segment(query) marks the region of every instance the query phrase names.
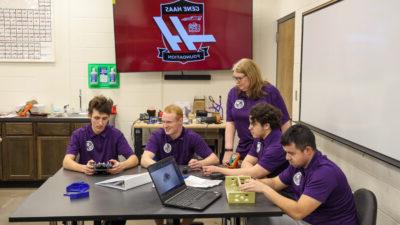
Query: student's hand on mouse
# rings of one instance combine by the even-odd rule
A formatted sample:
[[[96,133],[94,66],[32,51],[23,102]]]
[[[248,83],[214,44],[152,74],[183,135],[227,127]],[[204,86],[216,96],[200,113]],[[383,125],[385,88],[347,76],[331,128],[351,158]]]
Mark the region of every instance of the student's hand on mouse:
[[[269,186],[259,181],[259,180],[252,179],[247,181],[243,184],[240,184],[239,187],[241,191],[249,191],[261,193],[267,188],[271,188]]]
[[[213,173],[218,172],[219,172],[218,169],[221,168],[213,165],[209,165],[211,166],[203,166],[202,168],[204,175],[208,175],[207,176]]]
[[[117,174],[123,171],[124,169],[123,164],[118,161],[114,159],[112,159],[108,161],[111,162],[113,164],[112,168],[108,169],[107,172],[109,172],[111,174]]]
[[[95,163],[94,160],[89,160],[86,165],[82,165],[83,170],[83,174],[84,173],[88,175],[93,175],[95,173],[94,166]]]
[[[191,159],[188,164],[189,168],[192,170],[200,170],[202,169],[202,165],[201,161],[200,161],[196,159]]]

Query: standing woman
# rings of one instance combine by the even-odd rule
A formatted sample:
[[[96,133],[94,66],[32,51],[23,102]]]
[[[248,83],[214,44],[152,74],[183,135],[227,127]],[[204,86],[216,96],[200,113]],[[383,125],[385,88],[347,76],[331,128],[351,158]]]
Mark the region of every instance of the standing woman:
[[[237,131],[239,139],[239,143],[236,150],[240,155],[240,159],[244,159],[250,149],[253,139],[249,129],[249,113],[251,108],[258,103],[262,102],[270,104],[278,108],[282,112],[281,125],[281,131],[284,132],[290,127],[291,123],[287,109],[283,99],[278,89],[268,82],[262,79],[260,70],[253,60],[245,58],[243,58],[236,63],[233,67],[233,78],[237,84],[229,92],[227,102],[227,108],[225,138],[225,151],[223,159],[223,163],[228,162],[232,154],[235,131]]]

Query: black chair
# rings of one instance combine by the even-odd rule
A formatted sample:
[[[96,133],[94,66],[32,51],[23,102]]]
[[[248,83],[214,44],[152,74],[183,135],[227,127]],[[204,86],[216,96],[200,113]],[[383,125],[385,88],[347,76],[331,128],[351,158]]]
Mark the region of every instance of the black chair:
[[[376,225],[377,211],[377,200],[375,195],[372,191],[362,188],[354,192],[354,196],[357,213],[358,220],[358,224],[361,225]]]

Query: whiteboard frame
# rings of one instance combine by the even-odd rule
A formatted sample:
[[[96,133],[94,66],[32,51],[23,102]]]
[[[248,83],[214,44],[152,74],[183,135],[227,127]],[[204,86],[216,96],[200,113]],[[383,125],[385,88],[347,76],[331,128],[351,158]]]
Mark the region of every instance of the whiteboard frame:
[[[302,15],[301,43],[300,72],[300,87],[299,116],[299,123],[307,126],[314,131],[322,135],[331,139],[332,140],[350,147],[362,153],[366,154],[382,161],[398,168],[400,168],[400,160],[395,159],[374,150],[361,145],[344,138],[308,123],[302,121],[302,113],[301,109],[302,105],[302,100],[303,94],[302,96],[303,74],[303,47],[304,25],[304,17],[320,10],[322,10],[337,3],[343,0],[331,0],[321,5],[307,11],[305,11]]]

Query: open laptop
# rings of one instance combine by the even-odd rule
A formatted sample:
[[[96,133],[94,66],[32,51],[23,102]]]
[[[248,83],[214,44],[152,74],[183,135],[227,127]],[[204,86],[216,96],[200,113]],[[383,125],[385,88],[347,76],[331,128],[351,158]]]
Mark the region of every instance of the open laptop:
[[[148,169],[148,171],[156,189],[160,199],[164,206],[169,206],[189,209],[198,210],[202,210],[204,209],[220,197],[221,193],[215,191],[196,189],[191,187],[187,187],[184,181],[181,171],[180,171],[174,158],[172,157],[167,157],[150,166]]]

